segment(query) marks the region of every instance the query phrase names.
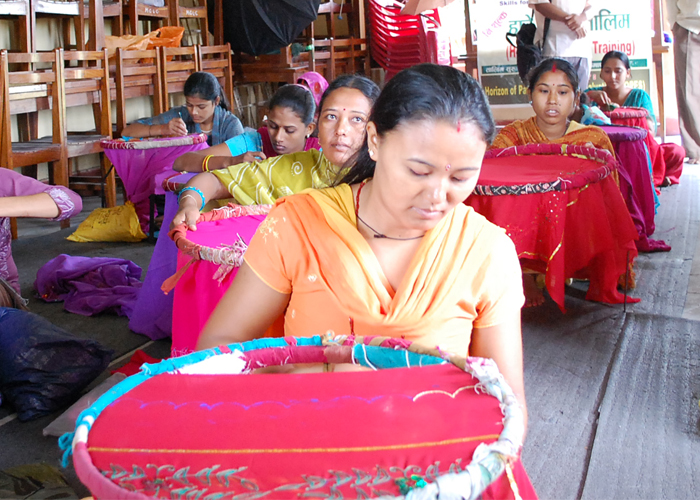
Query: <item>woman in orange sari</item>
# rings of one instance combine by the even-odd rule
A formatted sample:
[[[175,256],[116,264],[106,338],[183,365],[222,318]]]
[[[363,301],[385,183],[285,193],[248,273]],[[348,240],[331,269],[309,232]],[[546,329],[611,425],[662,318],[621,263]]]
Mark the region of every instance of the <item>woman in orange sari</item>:
[[[611,141],[603,130],[595,126],[584,126],[570,119],[577,107],[579,94],[577,72],[570,63],[563,59],[551,58],[543,61],[530,72],[528,93],[535,116],[527,120],[517,120],[503,128],[494,140],[491,148],[503,148],[538,143],[587,146],[608,150],[611,154],[615,154]],[[523,272],[523,283],[526,299],[526,306],[539,306],[545,301],[542,290],[537,286],[535,273]]]
[[[513,243],[503,231],[463,203],[476,186],[484,153],[496,130],[485,95],[473,78],[451,67],[424,64],[402,71],[392,78],[380,95],[370,116],[365,145],[345,178],[334,187],[306,191],[280,199],[255,234],[237,276],[200,335],[198,349],[262,337],[275,320],[283,315],[285,336],[340,335],[377,335],[401,338],[452,353],[493,358],[525,409],[520,311],[524,300],[518,260]],[[530,498],[536,496],[528,480],[520,486],[521,497]]]

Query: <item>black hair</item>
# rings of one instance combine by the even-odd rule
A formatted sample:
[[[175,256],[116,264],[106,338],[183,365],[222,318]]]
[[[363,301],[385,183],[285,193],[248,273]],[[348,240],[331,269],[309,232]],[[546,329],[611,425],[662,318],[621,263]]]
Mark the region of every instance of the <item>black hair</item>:
[[[549,58],[542,61],[530,71],[527,77],[530,92],[534,92],[537,83],[542,75],[556,67],[556,69],[564,72],[573,88],[576,93],[579,85],[579,79],[578,74],[574,67],[566,60],[558,58]]]
[[[372,107],[377,100],[380,94],[380,90],[376,83],[366,77],[359,75],[341,75],[332,82],[323,94],[318,107],[319,113],[323,110],[323,106],[326,99],[330,94],[336,90],[343,88],[347,88],[359,90],[370,102]]]
[[[590,99],[587,93],[586,92],[582,92],[579,97],[579,104],[582,105],[589,105],[590,103]]]
[[[306,127],[313,121],[316,107],[313,95],[309,90],[304,87],[292,84],[293,85],[284,85],[277,90],[268,103],[268,109],[271,110],[276,107],[289,108],[296,114]]]
[[[608,51],[604,56],[601,62],[601,69],[603,68],[606,62],[610,59],[617,59],[621,61],[627,70],[631,69],[630,68],[630,62],[628,57],[625,53],[618,51]]]
[[[495,125],[487,99],[481,87],[473,77],[452,67],[425,63],[401,71],[390,80],[382,91],[373,108],[369,120],[373,122],[380,137],[404,123],[426,120],[448,122],[456,125],[460,122],[472,124],[480,131],[485,142],[490,144],[495,135]],[[339,183],[353,184],[373,176],[376,163],[369,155],[366,137],[364,144],[355,157],[350,170]]]
[[[222,88],[215,76],[210,73],[204,72],[194,72],[187,79],[184,86],[184,95],[187,97],[195,97],[214,102],[218,96],[220,105],[225,111],[230,111],[230,106]]]

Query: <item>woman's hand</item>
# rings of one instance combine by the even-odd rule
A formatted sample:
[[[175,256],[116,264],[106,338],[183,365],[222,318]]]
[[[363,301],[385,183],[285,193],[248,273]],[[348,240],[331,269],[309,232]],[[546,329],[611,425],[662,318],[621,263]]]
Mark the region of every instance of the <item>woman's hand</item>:
[[[169,121],[167,125],[168,129],[168,135],[175,136],[184,136],[188,135],[187,128],[184,121],[180,117],[176,117]]]
[[[591,90],[586,92],[588,96],[591,100],[595,102],[602,108],[609,106],[613,103],[605,91],[601,90]]]
[[[188,229],[195,231],[196,229],[196,223],[200,215],[199,207],[201,206],[199,195],[191,191],[188,191],[180,197],[180,202],[179,209],[171,222],[170,229],[173,229],[183,223],[187,223]]]
[[[249,151],[243,154],[233,157],[230,164],[231,166],[240,164],[241,163],[250,163],[265,160],[266,156],[263,152],[257,151]]]

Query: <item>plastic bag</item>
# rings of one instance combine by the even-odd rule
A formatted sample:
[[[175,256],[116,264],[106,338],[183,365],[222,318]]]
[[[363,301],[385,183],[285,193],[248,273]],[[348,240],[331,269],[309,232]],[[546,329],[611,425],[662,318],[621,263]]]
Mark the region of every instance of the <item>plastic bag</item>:
[[[126,202],[125,205],[109,208],[99,208],[94,210],[78,227],[74,233],[67,237],[68,241],[83,242],[103,241],[110,242],[118,241],[129,242],[139,242],[147,237],[141,228],[140,223],[134,205],[130,202]]]
[[[117,48],[122,48],[128,50],[150,50],[156,47],[179,47],[184,33],[184,27],[164,27],[140,36],[135,35],[105,36],[105,45],[110,59],[115,56]],[[141,60],[140,62],[145,63],[150,60]],[[173,59],[169,56],[168,60]]]
[[[4,400],[14,406],[20,421],[26,421],[49,414],[73,402],[84,388],[106,369],[114,353],[94,341],[75,337],[36,314],[11,308],[0,308],[0,390]]]
[[[59,437],[66,433],[74,432],[77,419],[80,413],[94,404],[97,399],[121,381],[127,378],[126,374],[118,372],[109,377],[82,397],[57,418],[44,428],[42,432],[44,436],[54,436]]]

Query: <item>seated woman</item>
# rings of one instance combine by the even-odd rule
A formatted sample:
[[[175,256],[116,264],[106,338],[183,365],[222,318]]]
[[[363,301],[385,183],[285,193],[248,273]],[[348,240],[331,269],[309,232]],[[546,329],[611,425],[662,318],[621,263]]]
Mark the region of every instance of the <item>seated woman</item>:
[[[528,95],[536,116],[524,121],[518,120],[504,127],[493,141],[492,148],[501,148],[536,143],[570,144],[594,147],[607,150],[614,155],[614,150],[610,140],[603,130],[595,126],[585,126],[569,119],[577,108],[578,94],[578,76],[576,71],[568,61],[556,58],[551,58],[543,61],[530,72]],[[543,291],[537,286],[535,274],[523,273],[523,282],[526,299],[526,306],[537,306],[544,303]]]
[[[605,132],[596,126],[584,126],[570,119],[578,105],[578,76],[575,69],[568,61],[557,58],[550,58],[543,61],[530,72],[528,93],[535,116],[527,120],[517,120],[503,128],[493,141],[492,148],[501,148],[536,143],[545,143],[587,145],[607,150],[614,154],[613,146]]]
[[[602,58],[600,75],[606,85],[598,87],[586,91],[589,97],[602,107],[617,106],[643,108],[647,111],[648,115],[647,119],[648,129],[654,135],[656,131],[656,120],[651,99],[648,93],[644,90],[627,86],[626,81],[631,78],[631,74],[629,58],[625,53],[617,51],[610,51]],[[686,152],[682,146],[672,143],[660,144],[666,166],[664,183],[663,185],[678,184],[681,175]]]
[[[319,148],[318,138],[310,137],[315,128],[314,117],[316,107],[313,96],[309,90],[299,85],[284,85],[277,90],[269,102],[266,125],[255,131],[251,129],[218,145],[195,152],[187,153],[176,159],[172,169],[180,171],[201,172],[206,157],[217,156],[230,156],[235,165],[250,161],[262,160],[280,155],[300,152]]]
[[[230,156],[205,157],[201,165],[209,171],[200,174],[191,179],[182,191],[179,212],[175,215],[171,228],[186,221],[191,230],[196,230],[196,221],[207,201],[233,197],[237,203],[244,205],[273,203],[277,198],[295,193],[308,188],[323,188],[332,184],[343,166],[354,157],[364,141],[366,123],[375,100],[380,93],[377,85],[365,77],[354,75],[344,75],[335,80],[325,92],[321,102],[318,124],[320,151],[315,149],[247,163],[235,163],[235,159]]]
[[[284,335],[303,336],[327,333],[343,335],[374,335],[398,337],[458,354],[493,358],[524,406],[520,321],[523,298],[519,264],[513,243],[505,232],[462,203],[475,188],[485,150],[496,129],[484,94],[475,79],[450,67],[424,64],[402,71],[390,80],[377,101],[368,124],[365,146],[344,178],[332,188],[310,190],[280,199],[252,240],[239,273],[200,336],[198,349],[258,338],[284,313]]]
[[[58,221],[69,218],[79,213],[82,209],[82,200],[80,196],[66,187],[48,185],[5,168],[0,168],[0,280],[6,281],[19,295],[20,291],[18,272],[11,253],[11,242],[10,217],[28,217],[47,218]]]
[[[122,131],[122,137],[184,136],[195,133],[205,133],[208,137],[207,141],[210,146],[218,145],[231,138],[243,133],[244,129],[239,119],[229,111],[230,107],[222,88],[214,75],[204,72],[196,72],[189,76],[184,87],[185,105],[172,108],[168,111],[152,118],[144,118],[128,125]]]
[[[371,112],[365,145],[345,177],[332,188],[310,190],[280,199],[255,234],[237,276],[200,336],[198,349],[259,338],[283,314],[285,336],[336,335],[375,335],[402,338],[459,355],[481,356],[494,359],[525,411],[520,314],[523,298],[519,264],[514,245],[504,231],[462,203],[476,186],[484,153],[496,130],[484,92],[473,78],[449,66],[421,64],[396,74],[385,87]],[[536,496],[526,476],[518,484],[523,499]],[[299,368],[303,371],[324,370],[321,366]]]

